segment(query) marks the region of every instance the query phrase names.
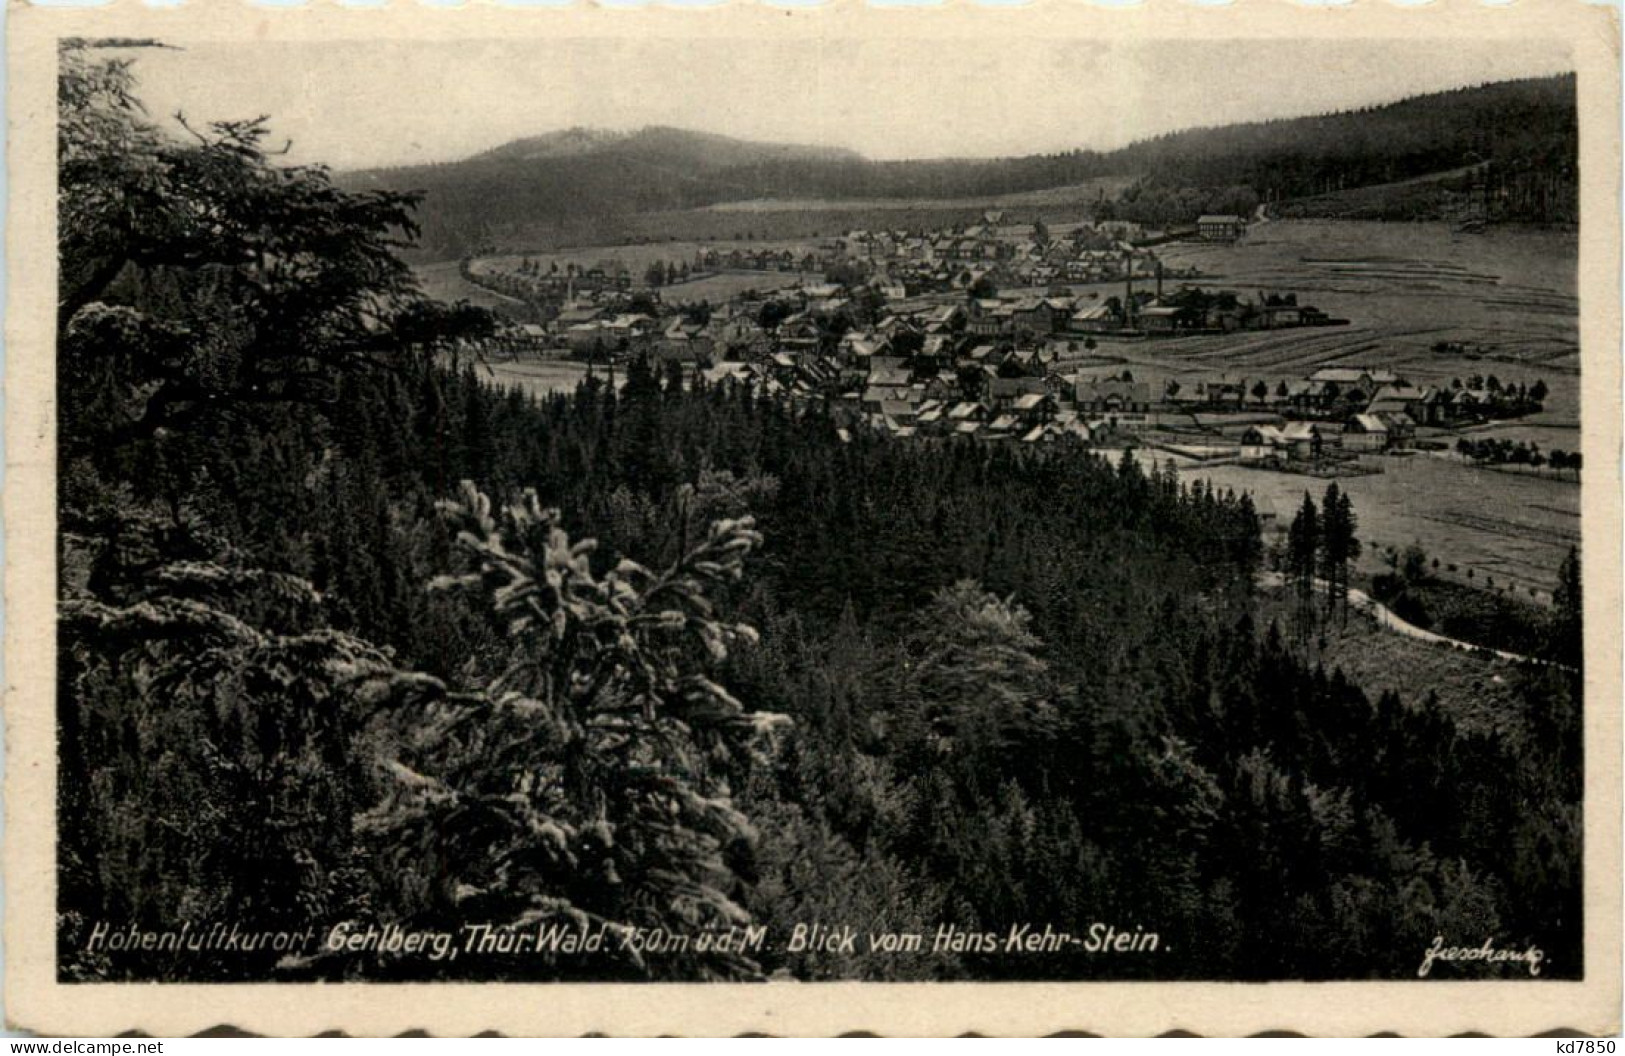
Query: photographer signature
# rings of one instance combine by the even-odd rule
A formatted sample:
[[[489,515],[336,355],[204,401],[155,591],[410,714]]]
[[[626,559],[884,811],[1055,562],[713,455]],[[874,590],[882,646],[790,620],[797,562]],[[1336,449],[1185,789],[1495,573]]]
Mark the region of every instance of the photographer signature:
[[[1531,946],[1523,950],[1496,947],[1491,939],[1486,939],[1480,947],[1445,946],[1443,936],[1436,936],[1431,946],[1425,950],[1417,975],[1424,978],[1429,976],[1436,962],[1472,962],[1493,963],[1520,962],[1526,964],[1531,977],[1539,976],[1541,964],[1546,956],[1540,948]]]

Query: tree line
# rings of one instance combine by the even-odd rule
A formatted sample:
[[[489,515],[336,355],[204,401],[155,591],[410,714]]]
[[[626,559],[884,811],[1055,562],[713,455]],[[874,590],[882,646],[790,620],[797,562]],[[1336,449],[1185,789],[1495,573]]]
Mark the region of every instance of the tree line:
[[[1298,625],[1302,634],[1308,637],[1315,625],[1315,597],[1323,593],[1325,614],[1329,618],[1336,613],[1346,625],[1351,568],[1363,548],[1357,535],[1358,520],[1349,497],[1333,482],[1328,487],[1320,505],[1306,492],[1286,534],[1284,551],[1276,558],[1293,589],[1298,604]]]
[[[1455,451],[1464,458],[1479,464],[1527,466],[1538,469],[1547,466],[1560,475],[1566,471],[1572,471],[1577,482],[1582,468],[1582,454],[1558,448],[1543,450],[1537,442],[1492,437],[1479,439],[1467,437],[1457,439]]]

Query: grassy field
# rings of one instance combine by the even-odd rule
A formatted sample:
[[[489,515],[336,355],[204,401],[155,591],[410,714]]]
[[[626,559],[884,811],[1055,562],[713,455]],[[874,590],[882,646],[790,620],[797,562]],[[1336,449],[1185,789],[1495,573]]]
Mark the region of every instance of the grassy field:
[[[626,266],[636,287],[644,286],[645,274],[651,263],[687,263],[692,269],[697,254],[709,250],[791,250],[799,256],[817,250],[817,243],[807,239],[759,242],[755,241],[701,242],[689,241],[668,241],[574,248],[549,252],[507,254],[477,258],[471,265],[478,272],[517,271],[527,256],[545,270],[555,263],[562,270],[572,263],[579,268]],[[675,301],[724,301],[751,290],[766,292],[805,282],[821,283],[824,276],[814,273],[765,271],[712,272],[700,278],[663,288],[665,297]]]
[[[1570,547],[1580,540],[1579,487],[1569,482],[1482,470],[1448,459],[1416,455],[1408,457],[1371,457],[1368,461],[1385,469],[1381,474],[1342,478],[1337,483],[1353,500],[1364,550],[1360,568],[1368,574],[1382,571],[1381,549],[1418,543],[1441,563],[1440,576],[1477,586],[1511,587],[1521,598],[1530,599],[1529,588],[1534,588],[1537,602],[1549,603],[1558,567]],[[1249,492],[1263,509],[1276,515],[1265,536],[1287,527],[1306,490],[1319,500],[1328,482],[1305,476],[1237,465],[1203,466],[1160,453],[1147,457],[1175,464],[1184,479],[1206,478],[1219,487]]]
[[[830,238],[852,229],[935,230],[982,222],[984,212],[995,204],[993,198],[954,206],[928,200],[883,200],[862,208],[830,201],[825,208],[807,208],[821,203],[808,200],[792,208],[767,208],[787,204],[780,202],[765,203],[753,210],[726,211],[706,209],[614,215],[570,225],[520,225],[492,236],[494,242],[504,253],[533,253],[572,251],[580,247],[619,244],[662,244],[674,242],[756,245]],[[1093,217],[1093,199],[1007,209],[1013,217],[1029,224],[1034,217],[1040,217],[1057,233]]]
[[[507,361],[493,360],[489,364],[476,366],[481,375],[495,384],[519,388],[533,395],[544,396],[559,392],[571,392],[587,377],[587,364],[573,360],[527,360]],[[596,367],[596,375],[607,380],[608,376],[603,367]],[[624,377],[618,373],[615,379],[617,386],[624,382]]]
[[[1007,220],[1028,223],[1041,216],[1054,232],[1092,218],[1099,197],[1113,198],[1136,178],[1116,176],[1055,188],[974,198],[758,199],[682,210],[635,213],[581,214],[509,224],[488,232],[486,237],[500,252],[555,252],[583,246],[680,241],[712,243],[753,239],[757,242],[831,237],[852,228],[930,230],[980,222],[988,209],[1006,210]]]
[[[1548,412],[1528,418],[1489,423],[1460,431],[1460,435],[1478,439],[1491,438],[1537,444],[1544,450],[1561,449],[1567,451],[1580,451],[1581,436],[1578,422],[1566,423],[1555,421]]]
[[[1476,373],[1497,373],[1503,380],[1544,378],[1553,394],[1542,417],[1553,424],[1577,421],[1579,364],[1576,236],[1572,233],[1526,229],[1493,229],[1481,235],[1455,234],[1448,225],[1321,221],[1275,221],[1255,226],[1245,241],[1234,245],[1174,244],[1163,249],[1165,263],[1202,269],[1204,285],[1241,291],[1296,292],[1300,300],[1351,322],[1350,327],[1207,337],[1158,344],[1155,355],[1174,369],[1230,371],[1250,376],[1298,374],[1328,363],[1392,366],[1420,384]],[[1435,354],[1431,347],[1442,340],[1483,346],[1482,359]]]
[[[823,275],[818,273],[741,271],[712,273],[700,278],[664,287],[661,292],[665,303],[676,303],[706,301],[716,305],[752,291],[765,293],[801,283],[816,285],[823,282]]]
[[[628,234],[653,239],[673,238],[713,242],[743,239],[747,233],[760,241],[829,238],[851,229],[930,231],[983,222],[984,211],[995,206],[995,198],[959,205],[947,205],[929,200],[892,200],[863,209],[830,201],[827,208],[759,208],[754,211],[720,211],[708,209],[642,214],[627,218]],[[1091,218],[1094,208],[1092,200],[1008,209],[1007,220],[1021,220],[1029,224],[1034,217],[1042,217],[1054,231]],[[820,204],[809,200],[801,206]]]
[[[711,242],[742,239],[748,231],[756,240],[791,240],[834,236],[849,229],[887,229],[932,230],[980,222],[989,208],[1007,211],[1006,221],[1028,224],[1039,216],[1056,232],[1092,218],[1098,197],[1114,198],[1134,177],[1109,177],[1074,185],[981,198],[926,199],[805,199],[732,202],[692,210],[644,214],[625,218],[628,234],[657,240],[672,238]]]
[[[421,288],[428,297],[447,302],[464,300],[479,306],[493,308],[518,305],[519,302],[492,292],[463,279],[456,261],[413,266],[413,271]]]
[[[926,199],[897,198],[877,199],[759,199],[721,203],[705,207],[701,212],[724,213],[841,212],[874,213],[928,209],[1011,209],[1032,210],[1094,203],[1102,197],[1113,199],[1136,180],[1130,176],[1109,176],[1078,184],[978,198]]]
[[[1200,269],[1199,285],[1253,295],[1288,291],[1351,325],[1158,340],[1097,338],[1099,353],[1124,359],[1124,365],[1089,373],[1113,373],[1126,367],[1159,394],[1170,379],[1188,388],[1201,381],[1266,382],[1271,388],[1328,365],[1391,367],[1418,384],[1448,384],[1452,378],[1494,374],[1506,382],[1546,381],[1550,394],[1540,415],[1486,427],[1490,435],[1537,440],[1547,447],[1577,448],[1580,392],[1576,283],[1577,249],[1574,234],[1526,229],[1496,229],[1481,235],[1454,234],[1447,225],[1320,221],[1275,221],[1254,227],[1246,241],[1233,245],[1172,244],[1159,250],[1166,265]],[[1432,345],[1443,340],[1483,347],[1481,358],[1432,352]],[[1103,297],[1124,292],[1117,285],[1086,289]]]

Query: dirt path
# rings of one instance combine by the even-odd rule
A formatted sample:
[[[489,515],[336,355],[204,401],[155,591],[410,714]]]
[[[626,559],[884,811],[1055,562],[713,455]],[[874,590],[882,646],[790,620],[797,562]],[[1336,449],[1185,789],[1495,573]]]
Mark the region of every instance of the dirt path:
[[[1530,663],[1550,665],[1551,661],[1515,653],[1493,649],[1438,634],[1411,624],[1365,592],[1351,587],[1348,591],[1349,604],[1354,610],[1371,616],[1380,627],[1416,640],[1432,644],[1442,644],[1458,650],[1470,652],[1487,652],[1500,659],[1515,663]],[[1274,588],[1285,587],[1284,577],[1280,572],[1266,572],[1259,573],[1259,585]],[[1317,590],[1324,591],[1327,586],[1324,581],[1316,580]]]

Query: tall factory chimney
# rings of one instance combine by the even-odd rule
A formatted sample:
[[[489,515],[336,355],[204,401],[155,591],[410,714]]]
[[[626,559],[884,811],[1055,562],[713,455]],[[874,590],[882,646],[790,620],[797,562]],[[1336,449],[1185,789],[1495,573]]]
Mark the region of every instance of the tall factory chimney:
[[[1124,257],[1126,290],[1124,304],[1125,319],[1129,326],[1134,325],[1135,307],[1133,285],[1133,259],[1131,253],[1125,253]]]

